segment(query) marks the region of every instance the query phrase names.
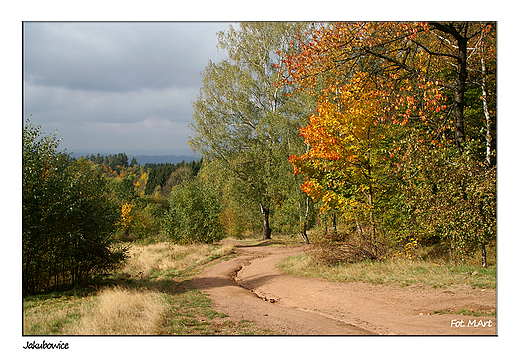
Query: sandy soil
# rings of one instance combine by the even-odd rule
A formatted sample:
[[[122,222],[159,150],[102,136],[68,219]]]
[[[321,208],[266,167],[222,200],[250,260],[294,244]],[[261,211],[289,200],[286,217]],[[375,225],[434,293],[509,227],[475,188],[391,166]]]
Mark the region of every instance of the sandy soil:
[[[301,277],[285,274],[274,266],[284,258],[302,253],[304,247],[241,247],[237,247],[238,257],[210,266],[193,281],[198,290],[209,294],[216,309],[237,320],[244,319],[255,322],[260,326],[282,334],[299,335],[497,335],[497,317],[479,317],[449,314],[433,314],[436,310],[457,311],[462,309],[475,310],[487,310],[496,309],[496,291],[475,289],[467,287],[437,288],[412,287],[400,288],[392,286],[363,283],[333,283],[323,279]]]

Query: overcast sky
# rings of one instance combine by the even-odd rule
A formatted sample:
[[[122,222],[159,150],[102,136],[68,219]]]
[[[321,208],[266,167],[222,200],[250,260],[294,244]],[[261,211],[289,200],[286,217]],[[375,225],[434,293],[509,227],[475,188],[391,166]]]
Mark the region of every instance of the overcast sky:
[[[226,55],[221,49],[217,49],[217,32],[229,28],[230,23],[215,22],[25,22],[23,28],[24,119],[32,115],[30,120],[35,123],[41,123],[44,133],[53,133],[58,129],[58,137],[63,138],[60,148],[72,152],[146,154],[192,155],[188,142],[191,132],[188,127],[193,115],[192,103],[196,100],[202,83],[200,74],[210,59],[215,62],[222,60]]]

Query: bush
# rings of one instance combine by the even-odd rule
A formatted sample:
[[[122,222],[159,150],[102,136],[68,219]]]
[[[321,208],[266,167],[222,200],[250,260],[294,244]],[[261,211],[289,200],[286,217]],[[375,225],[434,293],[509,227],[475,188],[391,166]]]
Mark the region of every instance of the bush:
[[[83,280],[95,273],[104,273],[118,265],[125,257],[125,249],[113,249],[111,237],[117,221],[117,209],[108,198],[106,180],[90,169],[89,165],[84,161],[74,162],[67,154],[56,151],[59,143],[54,136],[41,137],[40,128],[29,123],[23,128],[23,230],[22,234],[23,254],[23,293],[28,294],[51,290],[61,286],[70,286]]]
[[[164,232],[174,243],[183,244],[198,242],[201,243],[212,243],[220,240],[225,237],[225,230],[220,220],[221,208],[221,203],[219,199],[218,192],[213,186],[198,179],[185,181],[179,185],[173,187],[170,196],[170,209],[166,215],[164,221]]]
[[[341,263],[353,263],[368,260],[376,261],[381,259],[385,256],[386,250],[384,247],[373,243],[368,239],[354,231],[350,233],[330,233],[320,238],[314,238],[314,245],[310,252],[311,257],[315,260],[323,264],[330,265]]]

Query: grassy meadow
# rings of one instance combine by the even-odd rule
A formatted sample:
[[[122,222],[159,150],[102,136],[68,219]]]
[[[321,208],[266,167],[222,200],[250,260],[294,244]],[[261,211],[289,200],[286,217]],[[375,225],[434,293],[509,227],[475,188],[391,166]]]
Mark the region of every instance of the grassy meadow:
[[[184,246],[161,242],[151,244],[139,245],[135,244],[130,247],[130,258],[125,266],[96,285],[68,291],[25,297],[23,303],[23,335],[266,335],[274,333],[259,328],[246,320],[232,321],[225,313],[212,310],[210,298],[191,286],[190,279],[202,270],[203,266],[233,255],[234,246],[227,244],[219,245],[197,244]]]

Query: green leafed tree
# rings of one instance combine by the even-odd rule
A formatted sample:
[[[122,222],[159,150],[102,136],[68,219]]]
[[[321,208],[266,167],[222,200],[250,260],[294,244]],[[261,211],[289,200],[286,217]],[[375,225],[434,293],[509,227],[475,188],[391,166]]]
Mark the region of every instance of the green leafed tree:
[[[22,277],[24,294],[30,294],[75,284],[89,278],[92,274],[105,272],[117,266],[125,257],[125,250],[113,248],[111,236],[114,231],[118,216],[117,208],[111,202],[108,197],[106,180],[92,169],[86,161],[74,161],[66,153],[57,151],[59,142],[55,134],[51,136],[43,136],[39,127],[28,122],[23,129],[23,180],[22,203],[23,226],[22,234],[23,258]]]
[[[254,23],[241,23],[239,29],[234,29],[231,25],[227,32],[218,33],[219,46],[227,52],[228,58],[218,63],[209,62],[203,73],[203,86],[194,107],[195,111],[191,127],[194,134],[190,141],[191,148],[208,159],[216,162],[231,175],[248,200],[256,203],[262,216],[263,226],[263,239],[271,239],[270,213],[275,201],[284,195],[286,174],[293,172],[288,158],[298,138],[297,129],[303,118],[307,118],[310,109],[303,95],[290,96],[288,86],[275,86],[279,81],[279,69],[284,55],[292,50],[295,36],[302,33],[308,25],[304,23],[272,23],[256,22]]]
[[[211,243],[221,240],[225,235],[224,228],[220,221],[221,205],[221,201],[215,186],[196,178],[195,179],[187,180],[181,184],[173,187],[170,194],[170,208],[164,219],[164,233],[174,242],[180,244],[186,244],[198,242],[207,243]]]

